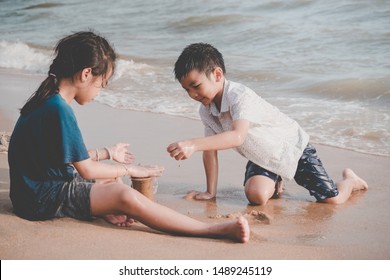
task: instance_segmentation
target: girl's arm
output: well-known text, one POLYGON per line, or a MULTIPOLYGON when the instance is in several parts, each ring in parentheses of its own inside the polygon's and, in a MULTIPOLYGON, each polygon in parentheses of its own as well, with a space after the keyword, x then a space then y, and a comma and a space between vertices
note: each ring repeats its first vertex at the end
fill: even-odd
POLYGON ((177 160, 184 160, 189 158, 194 152, 199 151, 203 151, 220 150, 238 147, 238 146, 242 145, 245 140, 249 127, 249 121, 245 120, 235 120, 232 125, 232 130, 220 133, 212 136, 187 140, 178 142, 171 144, 167 147, 167 151, 170 153, 171 157, 173 157, 177 160))
POLYGON ((113 146, 98 149, 94 149, 88 150, 89 155, 91 159, 95 161, 106 160, 111 159, 121 163, 131 164, 134 160, 135 159, 134 155, 130 152, 128 150, 129 144, 125 143, 119 143, 113 146))
POLYGON ((120 177, 126 176, 137 177, 161 177, 164 168, 160 166, 140 166, 136 165, 114 164, 108 164, 101 162, 95 161, 90 158, 82 161, 72 163, 80 175, 82 177, 86 179, 114 179, 120 177))

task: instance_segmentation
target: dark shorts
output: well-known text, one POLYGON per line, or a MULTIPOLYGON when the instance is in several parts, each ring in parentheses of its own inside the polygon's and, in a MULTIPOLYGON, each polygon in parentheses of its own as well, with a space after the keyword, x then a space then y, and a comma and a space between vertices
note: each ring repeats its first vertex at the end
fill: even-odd
POLYGON ((75 177, 72 181, 64 183, 59 192, 57 198, 57 202, 54 217, 71 217, 76 219, 85 220, 90 220, 93 218, 91 214, 90 207, 90 192, 92 187, 95 182, 94 180, 88 180, 83 178, 77 173, 75 173, 75 177))
MULTIPOLYGON (((338 190, 335 184, 326 171, 319 157, 317 156, 316 149, 309 143, 305 149, 301 157, 298 162, 297 170, 294 178, 297 183, 307 189, 313 197, 314 196, 319 202, 324 199, 333 197, 338 195, 338 190)), ((244 185, 250 177, 257 175, 265 176, 271 179, 276 183, 281 178, 278 175, 261 167, 250 161, 249 161, 246 167, 246 169, 244 185)))
POLYGON ((295 181, 300 185, 309 190, 310 194, 315 197, 318 201, 329 198, 337 196, 339 192, 334 182, 329 176, 326 171, 320 159, 317 155, 316 148, 309 143, 305 149, 301 157, 298 162, 298 165, 296 173, 294 177, 295 181))
POLYGON ((276 182, 281 180, 281 177, 278 175, 268 170, 257 165, 251 161, 248 161, 248 162, 246 166, 246 171, 245 173, 244 186, 248 180, 249 179, 254 176, 257 175, 265 176, 271 179, 272 180, 276 183, 276 182))

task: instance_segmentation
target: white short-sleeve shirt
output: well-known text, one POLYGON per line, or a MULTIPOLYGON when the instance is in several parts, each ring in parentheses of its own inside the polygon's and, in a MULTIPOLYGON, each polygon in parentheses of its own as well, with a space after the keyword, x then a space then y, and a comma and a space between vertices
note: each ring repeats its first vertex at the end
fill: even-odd
POLYGON ((296 172, 298 162, 305 148, 309 141, 309 135, 300 127, 298 123, 281 112, 275 107, 264 100, 252 90, 241 84, 225 80, 221 108, 220 112, 213 102, 207 106, 201 105, 199 111, 200 117, 205 127, 205 136, 209 136, 231 130, 233 121, 243 119, 249 121, 250 124, 247 136, 243 144, 234 149, 244 157, 262 167, 279 175, 285 179, 292 179, 296 172))

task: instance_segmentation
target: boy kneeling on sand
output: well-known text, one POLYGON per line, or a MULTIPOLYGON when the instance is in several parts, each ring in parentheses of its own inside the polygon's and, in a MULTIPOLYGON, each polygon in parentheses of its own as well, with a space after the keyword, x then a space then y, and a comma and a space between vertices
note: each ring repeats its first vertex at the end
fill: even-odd
POLYGON ((198 43, 187 46, 176 61, 174 70, 176 78, 191 98, 201 103, 199 113, 205 129, 205 137, 177 142, 169 145, 166 149, 175 160, 186 160, 196 151, 203 151, 203 161, 206 173, 207 187, 207 192, 192 191, 189 195, 195 199, 204 200, 214 198, 217 191, 218 165, 217 151, 233 148, 248 160, 244 180, 245 194, 251 204, 265 205, 269 199, 277 196, 282 190, 282 179, 294 179, 300 185, 307 189, 317 201, 335 204, 344 203, 350 196, 353 191, 368 189, 367 183, 347 167, 343 172, 343 180, 335 184, 328 175, 315 149, 309 142, 309 135, 300 127, 298 123, 282 113, 275 107, 268 103, 253 91, 244 85, 225 79, 225 69, 223 57, 219 51, 211 45, 203 43, 198 43))

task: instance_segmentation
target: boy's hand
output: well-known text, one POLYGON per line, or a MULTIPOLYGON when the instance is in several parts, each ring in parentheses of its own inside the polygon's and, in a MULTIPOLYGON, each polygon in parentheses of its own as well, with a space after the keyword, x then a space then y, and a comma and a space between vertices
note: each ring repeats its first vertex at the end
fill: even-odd
POLYGON ((208 192, 190 191, 190 193, 189 191, 185 197, 187 199, 204 200, 209 200, 215 197, 215 195, 213 195, 208 192))
POLYGON ((195 148, 191 141, 182 141, 184 142, 179 142, 171 144, 167 147, 167 150, 171 157, 175 158, 177 160, 183 160, 187 159, 195 152, 195 148))

